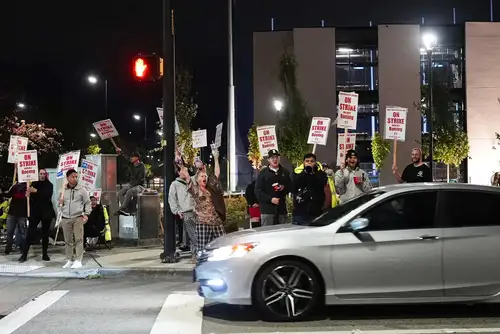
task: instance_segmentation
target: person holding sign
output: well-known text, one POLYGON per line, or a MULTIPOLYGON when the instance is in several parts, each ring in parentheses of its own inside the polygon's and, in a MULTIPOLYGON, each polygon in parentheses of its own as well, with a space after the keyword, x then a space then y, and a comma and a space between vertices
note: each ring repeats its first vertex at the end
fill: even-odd
POLYGON ((116 152, 120 154, 130 161, 131 164, 130 169, 130 178, 129 185, 122 188, 118 193, 119 200, 121 205, 115 214, 116 215, 120 214, 128 216, 130 215, 129 210, 129 206, 133 198, 144 191, 144 186, 146 183, 146 169, 144 163, 142 163, 140 159, 140 155, 136 152, 132 153, 130 157, 125 156, 120 148, 116 148, 116 152))
MULTIPOLYGON (((26 246, 27 226, 27 189, 26 182, 19 183, 19 182, 11 187, 5 196, 11 199, 6 223, 7 227, 7 237, 5 251, 5 255, 11 254, 12 250, 14 233, 17 227, 19 232, 20 238, 21 250, 24 250, 26 246)), ((25 262, 27 258, 23 255, 19 258, 19 262, 25 262)))
POLYGON ((372 189, 372 187, 367 173, 363 170, 359 168, 359 159, 356 150, 350 150, 346 152, 345 163, 340 164, 340 170, 335 173, 335 186, 340 198, 341 204, 359 195, 372 189))
POLYGON ((393 165, 392 170, 395 176, 398 183, 402 183, 433 182, 430 168, 422 161, 422 152, 420 148, 415 148, 412 150, 411 157, 412 163, 406 166, 402 174, 399 173, 397 165, 393 165))

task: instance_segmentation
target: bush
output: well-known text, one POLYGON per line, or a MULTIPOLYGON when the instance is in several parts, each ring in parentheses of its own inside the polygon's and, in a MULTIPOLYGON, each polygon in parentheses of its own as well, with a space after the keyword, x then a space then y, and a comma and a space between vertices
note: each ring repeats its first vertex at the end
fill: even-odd
POLYGON ((239 225, 245 220, 247 212, 247 204, 246 199, 241 194, 237 196, 233 196, 225 197, 224 199, 226 207, 226 211, 227 215, 225 224, 226 232, 230 233, 238 230, 239 225))

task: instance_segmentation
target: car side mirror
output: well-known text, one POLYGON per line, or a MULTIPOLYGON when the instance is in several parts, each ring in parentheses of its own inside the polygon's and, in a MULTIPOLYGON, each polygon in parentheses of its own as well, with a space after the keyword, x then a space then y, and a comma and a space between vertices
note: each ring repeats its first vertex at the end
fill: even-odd
POLYGON ((369 220, 366 218, 355 218, 354 220, 349 223, 349 227, 350 227, 352 231, 356 232, 365 229, 369 224, 369 220))

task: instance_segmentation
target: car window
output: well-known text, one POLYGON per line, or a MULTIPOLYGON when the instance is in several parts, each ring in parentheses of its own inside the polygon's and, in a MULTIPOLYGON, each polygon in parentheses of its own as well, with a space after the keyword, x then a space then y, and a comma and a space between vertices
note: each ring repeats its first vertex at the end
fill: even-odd
POLYGON ((363 213, 361 217, 369 219, 369 226, 362 231, 380 231, 393 230, 416 229, 430 228, 434 227, 434 219, 437 200, 437 191, 428 191, 424 192, 416 192, 405 194, 395 196, 386 200, 363 213))
POLYGON ((444 203, 444 216, 447 220, 447 226, 456 227, 491 226, 500 226, 500 219, 498 216, 498 208, 500 204, 500 195, 492 192, 472 191, 443 191, 444 203))

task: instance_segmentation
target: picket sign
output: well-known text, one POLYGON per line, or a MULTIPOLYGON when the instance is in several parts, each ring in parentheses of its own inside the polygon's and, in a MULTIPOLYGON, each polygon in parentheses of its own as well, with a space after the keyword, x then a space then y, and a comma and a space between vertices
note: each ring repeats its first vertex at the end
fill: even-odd
POLYGON ((116 150, 118 147, 113 138, 119 136, 117 129, 115 127, 110 119, 105 119, 107 120, 103 120, 93 123, 93 125, 101 139, 102 140, 110 139, 110 140, 115 148, 116 150))
POLYGON ((11 135, 10 138, 8 153, 8 163, 10 163, 14 164, 13 183, 12 182, 13 186, 16 182, 17 174, 17 170, 16 155, 18 152, 25 151, 27 150, 28 142, 28 138, 20 136, 11 135))
POLYGON ((259 145, 260 152, 263 157, 267 156, 269 151, 273 149, 279 151, 276 133, 275 125, 268 125, 264 126, 260 126, 256 129, 259 145))
POLYGON ((344 128, 344 157, 346 152, 346 142, 348 131, 348 129, 357 129, 357 123, 358 105, 359 95, 353 92, 339 92, 338 101, 339 114, 337 128, 344 128))
POLYGON ((400 107, 394 106, 387 106, 386 109, 385 130, 384 135, 385 139, 393 139, 393 165, 397 165, 397 141, 405 141, 406 130, 407 116, 408 109, 400 107))
POLYGON ((89 191, 95 188, 95 186, 97 179, 97 174, 99 167, 99 165, 91 161, 84 159, 83 158, 80 170, 80 182, 85 189, 89 191))
POLYGON ((216 148, 220 148, 221 147, 222 137, 223 123, 221 123, 217 125, 216 128, 215 142, 214 143, 216 148))
MULTIPOLYGON (((39 181, 39 175, 37 154, 37 150, 31 150, 29 151, 17 152, 15 157, 17 167, 18 177, 18 182, 22 183, 25 182, 28 190, 32 181, 39 181)), ((30 208, 30 202, 31 201, 27 200, 27 223, 29 226, 30 208)))
POLYGON ((195 148, 202 148, 207 146, 207 130, 205 129, 201 130, 197 130, 192 132, 192 147, 195 148))

